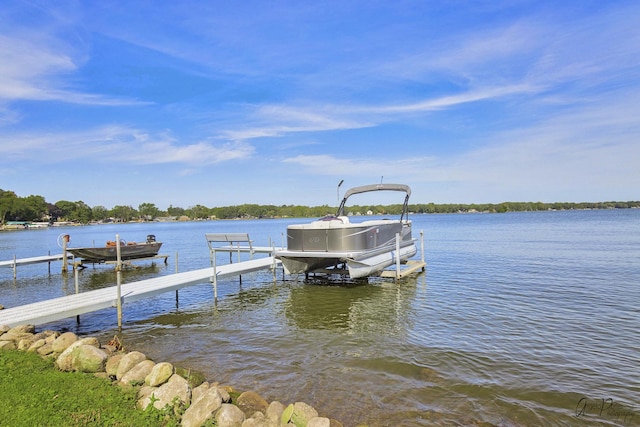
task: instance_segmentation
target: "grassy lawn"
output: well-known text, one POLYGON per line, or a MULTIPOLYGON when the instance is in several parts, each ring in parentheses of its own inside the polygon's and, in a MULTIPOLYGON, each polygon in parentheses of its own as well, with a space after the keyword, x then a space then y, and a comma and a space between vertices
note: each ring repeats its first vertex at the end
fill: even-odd
POLYGON ((14 351, 0 351, 0 425, 33 427, 38 426, 112 426, 117 427, 132 426, 161 426, 170 427, 179 425, 175 416, 154 409, 143 411, 136 408, 136 390, 128 390, 112 385, 111 381, 88 374, 63 372, 56 369, 52 360, 43 359, 37 354, 14 351))

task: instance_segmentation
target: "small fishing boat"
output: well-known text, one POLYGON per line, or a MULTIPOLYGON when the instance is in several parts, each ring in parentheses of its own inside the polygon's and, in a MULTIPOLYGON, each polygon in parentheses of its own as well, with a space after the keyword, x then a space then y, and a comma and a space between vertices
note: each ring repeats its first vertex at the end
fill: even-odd
POLYGON ((83 261, 100 263, 116 261, 117 257, 118 244, 120 247, 120 252, 121 260, 128 260, 153 257, 157 255, 163 242, 157 242, 154 235, 148 235, 145 242, 127 242, 121 239, 120 242, 111 241, 107 241, 105 246, 99 247, 90 247, 66 248, 67 252, 72 253, 75 257, 82 258, 83 261))
POLYGON ((286 273, 293 274, 317 272, 322 273, 347 275, 352 278, 358 278, 375 275, 387 267, 399 262, 404 263, 418 252, 411 234, 412 223, 408 218, 408 202, 411 192, 409 186, 401 184, 375 184, 348 189, 335 215, 329 215, 307 224, 295 224, 287 226, 287 249, 275 251, 275 257, 281 260, 286 273), (400 219, 374 219, 355 223, 345 213, 346 202, 352 195, 378 191, 398 191, 406 193, 400 219))

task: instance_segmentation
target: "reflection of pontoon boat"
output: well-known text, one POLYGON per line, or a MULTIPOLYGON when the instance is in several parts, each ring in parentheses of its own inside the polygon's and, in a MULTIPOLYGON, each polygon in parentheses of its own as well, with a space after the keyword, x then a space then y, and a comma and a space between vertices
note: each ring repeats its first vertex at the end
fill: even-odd
POLYGON ((327 216, 307 224, 288 225, 287 230, 287 249, 276 251, 275 256, 282 261, 285 271, 289 274, 316 272, 346 274, 353 278, 364 277, 378 273, 385 268, 396 263, 398 258, 403 262, 416 254, 417 249, 411 235, 411 222, 408 218, 408 202, 411 191, 408 186, 399 184, 380 184, 352 188, 346 192, 336 215, 327 216), (344 210, 347 199, 355 194, 383 190, 406 192, 402 213, 399 220, 382 219, 352 223, 344 210))
MULTIPOLYGON (((127 260, 151 257, 156 256, 162 244, 161 242, 156 242, 154 235, 148 235, 146 242, 126 242, 123 240, 119 241, 121 260, 127 260)), ((67 248, 66 250, 75 256, 81 258, 85 261, 94 261, 98 263, 102 262, 115 261, 117 258, 117 247, 118 243, 114 241, 108 241, 104 247, 93 247, 67 248)))

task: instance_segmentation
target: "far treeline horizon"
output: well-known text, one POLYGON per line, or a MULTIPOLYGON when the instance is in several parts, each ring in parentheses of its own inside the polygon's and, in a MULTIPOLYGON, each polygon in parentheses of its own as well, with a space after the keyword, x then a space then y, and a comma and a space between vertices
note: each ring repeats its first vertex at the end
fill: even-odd
MULTIPOLYGON (((337 212, 337 207, 326 205, 312 207, 297 205, 269 205, 247 204, 211 208, 200 205, 185 208, 169 206, 167 210, 158 209, 154 203, 141 203, 136 209, 129 205, 117 205, 110 209, 100 205, 92 207, 81 201, 74 202, 62 200, 52 204, 47 202, 43 196, 34 195, 19 197, 14 192, 0 189, 0 226, 9 221, 66 221, 84 223, 95 221, 119 221, 126 222, 136 220, 148 221, 166 217, 171 217, 194 220, 214 219, 261 218, 275 218, 282 217, 297 218, 320 217, 337 212)), ((477 204, 409 204, 409 211, 414 214, 488 212, 495 213, 522 211, 569 210, 578 209, 613 209, 640 208, 640 201, 628 201, 624 202, 609 201, 605 202, 512 202, 477 204)), ((402 211, 402 204, 390 205, 349 205, 349 214, 377 214, 400 215, 402 211)))

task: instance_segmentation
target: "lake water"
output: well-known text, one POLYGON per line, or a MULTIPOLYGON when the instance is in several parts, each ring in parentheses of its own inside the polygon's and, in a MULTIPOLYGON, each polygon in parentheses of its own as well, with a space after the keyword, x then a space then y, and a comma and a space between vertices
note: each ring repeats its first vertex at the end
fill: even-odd
MULTIPOLYGON (((490 425, 501 426, 563 426, 640 425, 640 210, 616 210, 447 215, 413 215, 415 237, 424 229, 427 272, 397 283, 373 278, 367 283, 314 281, 305 283, 304 278, 261 272, 219 282, 217 305, 209 282, 180 290, 178 304, 174 292, 124 306, 124 326, 120 337, 128 349, 140 350, 156 361, 167 361, 201 371, 209 380, 229 384, 240 390, 255 390, 268 400, 303 401, 350 427, 363 423, 373 426, 490 425)), ((249 232, 256 245, 281 244, 288 223, 309 221, 300 219, 104 225, 0 233, 0 260, 60 253, 55 240, 61 232, 71 234, 71 246, 100 245, 119 234, 122 239, 142 241, 150 233, 164 243, 161 253, 170 255, 168 264, 143 262, 123 275, 125 283, 165 274, 180 272, 209 266, 209 252, 204 232, 249 232)), ((10 307, 76 292, 72 273, 62 276, 59 263, 52 263, 50 275, 45 264, 20 267, 15 282, 11 269, 0 269, 0 304, 10 307)), ((83 315, 79 325, 74 318, 38 327, 95 335, 107 342, 118 332, 114 309, 83 315)), ((81 291, 115 284, 115 274, 112 266, 99 266, 79 272, 81 291)))

